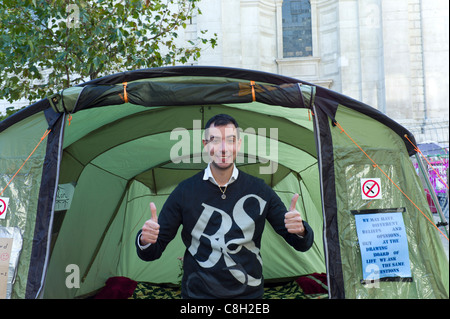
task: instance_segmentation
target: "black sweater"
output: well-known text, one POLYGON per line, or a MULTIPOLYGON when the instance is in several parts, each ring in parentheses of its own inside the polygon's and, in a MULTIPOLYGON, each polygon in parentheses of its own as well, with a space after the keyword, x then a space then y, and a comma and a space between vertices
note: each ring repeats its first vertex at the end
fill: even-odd
POLYGON ((137 246, 137 255, 145 261, 151 261, 159 258, 168 244, 176 235, 180 225, 183 225, 181 236, 186 248, 183 267, 182 298, 260 298, 263 294, 262 260, 260 254, 260 246, 266 218, 277 233, 298 251, 306 251, 311 247, 314 239, 313 232, 308 223, 304 222, 306 233, 304 237, 288 233, 285 227, 284 218, 287 209, 278 196, 264 181, 240 171, 237 179, 226 188, 226 199, 221 198, 222 193, 216 185, 207 180, 203 180, 203 171, 179 184, 166 201, 159 215, 160 232, 157 242, 144 250, 137 246))

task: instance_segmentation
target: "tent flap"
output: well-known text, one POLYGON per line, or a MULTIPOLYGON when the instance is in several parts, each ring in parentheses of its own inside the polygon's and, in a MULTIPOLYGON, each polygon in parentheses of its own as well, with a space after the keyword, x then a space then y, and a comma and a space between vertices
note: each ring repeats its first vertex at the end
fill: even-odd
POLYGON ((76 111, 86 108, 99 107, 107 105, 117 105, 129 102, 136 105, 151 106, 188 105, 209 104, 244 103, 256 101, 271 105, 279 105, 287 107, 300 108, 305 107, 301 98, 301 91, 298 84, 286 84, 279 86, 264 84, 258 84, 238 82, 214 84, 199 84, 141 81, 111 85, 91 85, 85 86, 82 93, 80 87, 67 89, 50 98, 53 107, 59 111, 72 112, 76 106, 76 111), (76 94, 81 94, 79 98, 76 94))

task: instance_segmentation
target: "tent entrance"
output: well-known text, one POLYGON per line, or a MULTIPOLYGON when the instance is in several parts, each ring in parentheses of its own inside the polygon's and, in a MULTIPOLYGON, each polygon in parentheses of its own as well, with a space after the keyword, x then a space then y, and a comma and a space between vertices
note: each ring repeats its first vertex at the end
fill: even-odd
MULTIPOLYGON (((169 245, 160 260, 148 263, 139 260, 135 252, 134 242, 136 233, 150 215, 148 205, 151 200, 160 208, 178 183, 205 168, 207 164, 201 153, 202 149, 201 141, 203 124, 214 114, 227 113, 237 120, 241 129, 242 147, 236 162, 239 169, 261 178, 277 192, 287 206, 294 193, 300 193, 302 201, 298 200, 298 208, 319 235, 322 231, 320 195, 317 164, 312 123, 305 109, 291 110, 289 117, 284 108, 257 103, 250 104, 155 107, 151 108, 125 104, 120 106, 88 109, 74 113, 71 125, 66 127, 60 185, 75 185, 72 201, 67 212, 55 213, 54 233, 58 235, 55 241, 46 282, 45 297, 75 297, 87 294, 102 287, 108 278, 114 276, 123 276, 139 281, 162 283, 175 283, 179 281, 180 266, 178 258, 184 255, 184 247, 179 236, 169 245), (75 265, 79 268, 80 288, 66 288, 67 265, 75 265), (98 122, 92 123, 88 118, 99 118, 98 122)), ((268 225, 263 238, 262 251, 266 279, 295 277, 316 272, 325 272, 320 235, 313 248, 305 254, 296 254, 268 225), (264 260, 264 256, 273 255, 276 250, 278 257, 264 260)))

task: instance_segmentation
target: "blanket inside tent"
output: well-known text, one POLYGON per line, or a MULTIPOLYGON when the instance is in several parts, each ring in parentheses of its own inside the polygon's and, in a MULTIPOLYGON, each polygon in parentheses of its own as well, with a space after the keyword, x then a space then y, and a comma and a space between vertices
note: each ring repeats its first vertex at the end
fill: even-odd
MULTIPOLYGON (((112 277, 107 280, 105 286, 92 298, 99 299, 181 299, 181 294, 180 286, 175 284, 159 284, 144 282, 138 282, 126 277, 112 277)), ((278 282, 265 284, 263 299, 324 299, 328 298, 328 291, 327 287, 326 274, 322 273, 315 273, 299 277, 282 283, 278 282)))

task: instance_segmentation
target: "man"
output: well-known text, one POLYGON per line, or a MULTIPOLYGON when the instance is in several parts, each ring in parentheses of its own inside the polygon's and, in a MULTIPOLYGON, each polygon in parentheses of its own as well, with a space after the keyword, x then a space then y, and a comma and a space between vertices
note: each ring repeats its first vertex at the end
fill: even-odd
POLYGON ((205 138, 203 144, 210 157, 210 162, 205 170, 180 183, 167 199, 158 218, 155 203, 150 203, 152 217, 143 226, 136 237, 137 255, 143 260, 150 261, 159 258, 167 245, 176 236, 179 225, 183 225, 181 236, 186 248, 183 265, 182 298, 261 298, 263 294, 262 260, 260 254, 261 239, 266 218, 277 233, 298 251, 307 251, 312 245, 314 238, 312 229, 301 217, 299 212, 295 210, 298 194, 293 195, 289 212, 274 191, 261 180, 238 170, 234 163, 241 144, 237 122, 229 115, 221 114, 211 118, 205 126, 205 138))

